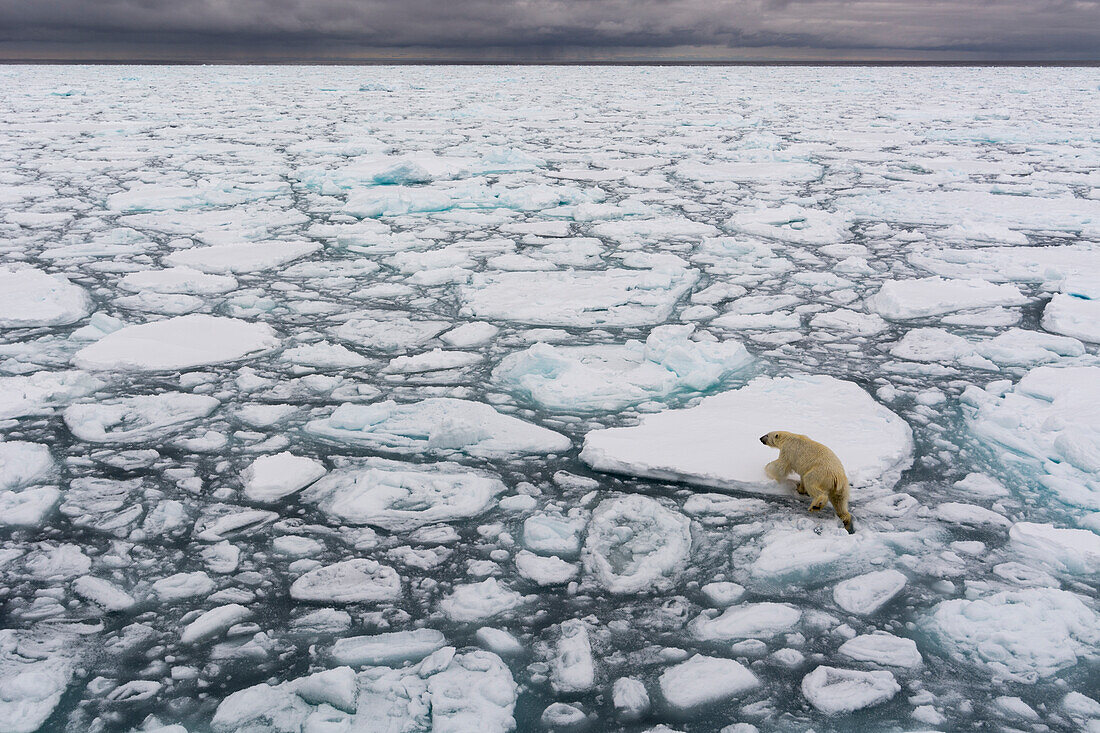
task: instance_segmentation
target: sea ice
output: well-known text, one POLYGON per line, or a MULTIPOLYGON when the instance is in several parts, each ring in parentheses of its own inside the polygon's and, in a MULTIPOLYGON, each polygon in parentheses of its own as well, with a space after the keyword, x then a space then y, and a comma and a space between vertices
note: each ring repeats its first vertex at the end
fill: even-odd
POLYGON ((451 594, 440 601, 440 609, 450 620, 458 622, 481 622, 506 612, 522 604, 524 599, 520 593, 513 591, 502 585, 494 578, 488 578, 478 583, 456 585, 451 594))
POLYGON ((147 292, 173 294, 212 295, 225 293, 237 288, 238 284, 237 279, 229 275, 210 274, 190 267, 174 267, 165 269, 139 271, 126 274, 119 282, 119 287, 125 290, 141 293, 147 292))
POLYGON ((1055 295, 1044 309, 1041 323, 1043 328, 1051 332, 1077 338, 1092 343, 1100 343, 1100 299, 1088 299, 1061 293, 1055 295))
POLYGON ((1084 529, 1061 528, 1048 524, 1020 522, 1013 525, 1009 532, 1010 545, 1027 564, 1038 564, 1054 572, 1073 576, 1100 577, 1100 534, 1084 529))
POLYGON ((294 600, 316 603, 341 604, 398 600, 402 595, 401 578, 393 568, 368 559, 357 558, 343 561, 306 572, 291 584, 290 595, 294 600))
POLYGON ((63 413, 66 426, 78 439, 99 443, 131 443, 156 440, 184 429, 190 424, 212 413, 221 403, 211 396, 174 392, 160 394, 131 397, 109 402, 71 405, 63 413))
POLYGON ((924 662, 915 643, 909 639, 882 632, 860 635, 846 641, 839 649, 839 653, 854 660, 888 666, 904 668, 917 668, 924 662))
POLYGON ((830 715, 848 713, 888 701, 901 690, 892 673, 885 671, 858 671, 821 665, 803 678, 801 688, 804 695, 818 710, 830 715))
POLYGON ((773 430, 804 431, 824 442, 839 456, 853 485, 876 483, 891 486, 912 460, 913 440, 908 424, 852 383, 820 375, 755 379, 744 387, 706 398, 696 407, 644 416, 638 426, 591 431, 586 435, 581 459, 600 470, 722 488, 733 488, 768 494, 790 494, 793 490, 768 478, 763 468, 778 454, 760 443, 759 436, 773 430))
POLYGON ((949 600, 939 603, 925 620, 924 627, 948 654, 958 659, 984 668, 999 678, 1026 684, 1033 684, 1062 670, 1075 666, 1081 658, 1091 658, 1100 652, 1100 617, 1074 593, 1050 588, 1027 588, 1022 590, 1004 591, 982 598, 949 600))
POLYGON ((587 327, 611 326, 616 327, 658 325, 667 319, 676 303, 691 287, 699 276, 695 271, 682 269, 666 271, 640 270, 620 270, 555 272, 511 272, 476 274, 469 284, 459 288, 463 315, 494 320, 503 320, 535 325, 587 327))
POLYGON ((2 441, 0 445, 0 490, 16 490, 39 483, 44 483, 50 479, 55 471, 55 463, 46 445, 21 441, 2 441))
POLYGON ((402 631, 363 636, 350 636, 338 639, 329 653, 330 658, 337 664, 351 665, 356 667, 371 665, 396 665, 406 662, 417 662, 439 649, 443 648, 446 643, 446 638, 442 633, 434 629, 418 629, 410 631, 402 631))
POLYGON ((569 619, 560 624, 560 634, 550 666, 550 678, 553 689, 558 693, 576 694, 592 689, 595 683, 595 667, 587 627, 584 622, 576 619, 569 619))
POLYGON ((346 403, 337 408, 328 418, 311 421, 306 427, 307 432, 328 441, 362 446, 389 453, 448 453, 461 452, 483 457, 566 451, 572 443, 567 437, 550 430, 498 412, 487 404, 451 398, 429 398, 417 403, 400 405, 392 401, 361 405, 346 403))
POLYGON ((662 696, 669 706, 678 710, 688 710, 699 706, 718 702, 739 696, 759 686, 760 682, 756 675, 735 660, 697 655, 664 671, 658 680, 662 696))
POLYGON ((289 452, 283 452, 278 454, 263 456, 255 460, 244 472, 242 477, 244 484, 244 493, 250 500, 265 503, 276 502, 304 488, 325 474, 326 470, 322 464, 310 458, 294 455, 289 452))
POLYGON ((78 351, 72 362, 81 369, 102 370, 173 371, 239 360, 276 347, 281 343, 274 330, 265 324, 202 314, 193 314, 143 324, 127 326, 78 351))
POLYGON ((406 531, 425 525, 478 516, 491 506, 496 496, 505 490, 505 486, 497 477, 451 463, 417 464, 400 463, 377 458, 367 460, 360 466, 333 471, 309 488, 302 496, 303 501, 316 503, 323 512, 341 523, 366 524, 392 531, 406 531))
POLYGON ((584 568, 599 584, 612 593, 620 594, 635 593, 671 587, 673 580, 689 556, 692 541, 690 519, 646 496, 630 494, 603 501, 593 512, 583 550, 584 568))
POLYGON ((860 615, 872 615, 900 593, 907 583, 906 577, 897 570, 888 569, 871 572, 839 582, 833 589, 833 598, 837 605, 849 613, 860 615))
POLYGON ((18 269, 4 268, 0 270, 0 329, 68 325, 80 320, 90 314, 94 308, 93 301, 86 291, 62 275, 50 275, 40 270, 29 268, 18 269))
POLYGON ((195 247, 174 252, 165 258, 166 263, 174 266, 192 268, 206 273, 229 274, 248 273, 275 268, 320 250, 321 244, 314 242, 295 242, 269 241, 234 244, 223 244, 206 247, 195 247))
POLYGON ((892 320, 901 320, 930 317, 962 310, 995 306, 1020 305, 1027 300, 1016 287, 1010 284, 994 284, 982 279, 952 280, 936 277, 910 280, 893 280, 885 282, 878 292, 867 300, 868 307, 885 318, 892 320))
POLYGON ((662 400, 682 391, 702 391, 714 386, 748 365, 752 358, 738 341, 695 341, 691 337, 695 327, 670 325, 655 328, 644 342, 630 341, 622 346, 559 347, 541 343, 507 357, 492 371, 494 381, 513 393, 545 409, 568 412, 612 412, 649 400, 662 400))
POLYGON ((690 630, 697 639, 707 641, 743 639, 768 639, 779 634, 791 631, 801 619, 802 613, 798 608, 789 604, 766 602, 744 604, 728 608, 720 615, 713 617, 703 614, 691 623, 690 630))

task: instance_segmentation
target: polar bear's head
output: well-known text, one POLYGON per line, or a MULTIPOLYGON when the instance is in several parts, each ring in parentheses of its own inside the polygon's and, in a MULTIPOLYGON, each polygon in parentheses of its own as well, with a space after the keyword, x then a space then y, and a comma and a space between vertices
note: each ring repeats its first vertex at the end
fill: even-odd
POLYGON ((760 437, 760 442, 767 446, 775 448, 780 448, 784 440, 792 434, 784 431, 772 431, 760 437))

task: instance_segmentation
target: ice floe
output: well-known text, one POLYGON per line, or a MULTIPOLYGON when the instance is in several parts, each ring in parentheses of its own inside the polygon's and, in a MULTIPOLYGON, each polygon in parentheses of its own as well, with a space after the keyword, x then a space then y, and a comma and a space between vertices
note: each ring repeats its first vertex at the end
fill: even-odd
POLYGON ((71 405, 64 412, 65 424, 74 435, 82 440, 98 443, 132 443, 155 440, 184 429, 189 424, 210 414, 221 404, 214 397, 176 392, 168 392, 162 394, 132 397, 108 402, 71 405))
POLYGON ((892 673, 887 671, 861 671, 822 665, 804 677, 801 686, 803 694, 818 710, 830 715, 849 713, 888 701, 901 690, 892 673))
POLYGON ((325 467, 317 461, 303 456, 296 456, 288 452, 259 457, 243 473, 244 493, 250 500, 265 503, 278 501, 308 486, 326 473, 325 467))
POLYGON ((994 306, 1019 305, 1027 301, 1017 287, 1010 284, 994 284, 982 279, 952 280, 936 277, 910 280, 892 280, 885 283, 875 295, 868 299, 867 304, 872 310, 887 319, 900 320, 931 317, 962 310, 994 306))
POLYGON ((892 485, 912 460, 913 442, 911 431, 905 421, 878 403, 855 384, 824 375, 771 378, 761 376, 742 388, 706 398, 696 407, 644 416, 638 426, 592 431, 586 435, 581 458, 592 467, 608 471, 723 488, 735 488, 768 494, 789 494, 793 489, 768 479, 763 468, 777 454, 760 443, 759 436, 773 430, 804 432, 827 443, 842 461, 852 485, 874 483, 892 485))
POLYGON ((40 270, 29 268, 18 269, 4 268, 0 270, 0 329, 69 325, 80 320, 93 312, 94 304, 88 292, 62 275, 50 275, 40 270))
POLYGON ((683 710, 719 702, 739 696, 759 686, 761 681, 751 671, 735 660, 697 655, 668 669, 662 673, 658 681, 663 699, 672 709, 683 710))
POLYGON ((312 421, 305 427, 308 432, 327 441, 363 446, 390 453, 449 453, 462 452, 477 456, 487 456, 532 453, 548 453, 566 450, 572 445, 567 437, 550 430, 498 412, 490 406, 482 403, 450 398, 431 398, 405 406, 389 401, 363 405, 344 403, 327 418, 312 421))
POLYGON ((602 502, 593 512, 583 550, 584 569, 605 589, 616 594, 633 593, 669 587, 689 556, 692 542, 690 520, 653 499, 639 495, 625 495, 602 502))
POLYGON ((72 362, 81 369, 102 370, 173 371, 240 360, 276 347, 280 341, 273 328, 265 324, 202 314, 193 314, 143 324, 127 326, 78 351, 72 362))
POLYGON ((402 596, 401 578, 393 568, 368 559, 357 558, 343 561, 306 572, 291 584, 290 595, 292 599, 309 602, 345 604, 396 600, 402 596))
POLYGON ((1051 332, 1077 338, 1092 343, 1100 343, 1100 300, 1083 298, 1067 294, 1061 293, 1055 295, 1045 308, 1042 317, 1042 327, 1051 332))

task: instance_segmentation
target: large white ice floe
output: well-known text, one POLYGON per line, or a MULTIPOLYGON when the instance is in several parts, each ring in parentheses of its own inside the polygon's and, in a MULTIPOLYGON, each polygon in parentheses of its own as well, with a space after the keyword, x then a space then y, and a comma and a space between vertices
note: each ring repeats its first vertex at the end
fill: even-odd
POLYGON ((166 257, 164 261, 169 265, 192 268, 207 273, 247 273, 274 268, 305 256, 321 249, 321 244, 314 242, 269 241, 234 244, 223 244, 206 247, 195 247, 176 251, 166 257))
POLYGON ((956 311, 994 306, 1021 305, 1028 299, 1012 284, 996 284, 980 279, 965 280, 931 277, 911 280, 892 280, 884 283, 878 292, 867 300, 868 307, 886 319, 901 320, 937 316, 956 311))
POLYGON ((866 573, 837 583, 833 590, 833 598, 837 605, 849 613, 860 615, 869 615, 876 612, 900 593, 907 583, 907 577, 893 568, 866 573))
POLYGON ((32 268, 13 269, 4 267, 0 272, 0 329, 66 325, 76 322, 91 313, 94 307, 93 301, 86 291, 62 275, 50 275, 40 270, 32 268))
POLYGON ((763 208, 736 214, 724 223, 725 228, 734 231, 807 245, 827 245, 845 241, 850 235, 851 223, 847 216, 815 209, 809 209, 792 204, 786 204, 773 208, 763 208))
POLYGON ((243 472, 244 494, 251 500, 265 503, 278 501, 304 488, 325 474, 326 468, 317 461, 306 457, 296 456, 287 451, 278 454, 259 457, 243 472))
POLYGON ((506 587, 493 578, 488 578, 480 582, 455 586, 451 593, 440 601, 439 608, 450 620, 463 623, 484 621, 511 610, 524 602, 523 595, 506 587))
POLYGON ((357 673, 346 667, 327 670, 276 685, 262 683, 233 693, 221 701, 210 724, 216 733, 247 733, 251 731, 432 731, 436 733, 508 733, 516 728, 514 712, 518 689, 506 665, 494 653, 477 650, 457 652, 454 647, 444 647, 413 668, 368 667, 357 673))
POLYGON ((65 424, 74 435, 82 440, 98 443, 127 443, 154 440, 177 432, 214 411, 221 403, 211 396, 173 392, 133 397, 108 402, 71 405, 63 413, 65 424))
POLYGON ((55 372, 43 371, 28 375, 0 376, 0 419, 33 415, 50 414, 54 408, 66 405, 78 398, 88 395, 103 387, 105 383, 99 378, 80 370, 56 371, 55 372))
POLYGON ((1097 297, 1081 290, 1078 284, 1082 281, 1095 283, 1100 276, 1100 245, 1090 242, 1056 246, 1019 247, 991 247, 975 249, 932 248, 914 252, 907 257, 911 263, 934 274, 954 278, 979 278, 994 282, 1022 282, 1040 284, 1049 289, 1087 297, 1097 297))
POLYGON ((1021 557, 1023 562, 1038 565, 1053 572, 1073 576, 1100 578, 1100 534, 1084 529, 1060 528, 1048 523, 1019 522, 1012 526, 1009 532, 1010 545, 1021 557))
POLYGON ((1100 617, 1082 598, 1071 592, 1049 588, 1028 588, 996 593, 984 598, 951 600, 940 602, 923 622, 924 628, 946 653, 955 658, 982 667, 999 678, 1021 683, 1032 684, 1076 665, 1080 660, 1094 658, 1100 653, 1100 617))
POLYGON ((72 678, 76 662, 73 653, 73 640, 67 634, 51 632, 47 634, 4 628, 0 633, 0 728, 7 733, 33 733, 39 730, 58 705, 72 678))
POLYGON ((331 472, 302 494, 302 500, 316 504, 328 516, 339 523, 366 524, 393 531, 406 531, 428 524, 464 519, 480 515, 492 505, 496 496, 506 489, 498 477, 450 463, 410 464, 380 459, 370 459, 361 465, 331 472))
POLYGON ((1001 225, 1012 229, 1065 231, 1094 233, 1100 230, 1100 202, 1071 196, 1055 198, 1001 194, 982 191, 900 191, 886 193, 864 194, 838 199, 837 207, 850 212, 856 219, 889 221, 909 224, 962 225, 973 223, 1001 225))
POLYGON ((280 341, 273 328, 266 324, 201 314, 192 314, 143 324, 127 326, 78 351, 72 362, 82 369, 99 370, 172 371, 240 360, 277 347, 280 341))
POLYGON ((1100 367, 1091 366, 1069 367, 1042 366, 1031 370, 1012 389, 987 391, 971 388, 964 392, 963 400, 973 408, 967 414, 967 422, 973 434, 995 451, 999 465, 1009 471, 1014 467, 1027 477, 1038 475, 1038 482, 1065 503, 1100 511, 1100 367))
POLYGON ((14 490, 48 481, 55 472, 55 463, 47 445, 20 441, 2 441, 0 445, 0 490, 14 490))
POLYGON ((446 330, 451 325, 448 321, 428 320, 415 320, 391 311, 367 311, 357 313, 332 331, 337 338, 361 347, 387 352, 404 352, 425 343, 446 330))
POLYGON ((761 681, 751 671, 735 660, 705 656, 697 654, 663 672, 657 680, 663 699, 674 710, 688 710, 704 705, 716 703, 741 695, 759 686, 761 681))
POLYGON ((923 665, 923 660, 914 641, 910 639, 883 632, 878 632, 854 637, 843 643, 837 652, 854 660, 878 665, 905 668, 915 668, 923 665))
POLYGON ((229 275, 210 274, 190 267, 173 267, 164 269, 138 271, 126 274, 119 282, 119 287, 125 290, 141 293, 148 292, 152 293, 206 295, 220 294, 236 289, 238 284, 237 279, 229 275))
POLYGON ((766 602, 743 604, 729 607, 719 615, 713 615, 713 612, 705 612, 693 621, 689 628, 696 638, 705 641, 725 641, 738 639, 768 639, 776 635, 792 631, 803 616, 801 610, 790 604, 766 602))
POLYGON ((625 495, 603 501, 593 512, 583 550, 584 569, 605 589, 616 594, 634 593, 670 588, 689 556, 692 542, 690 520, 675 510, 667 508, 655 499, 640 495, 625 495))
POLYGON ((341 638, 336 641, 329 653, 330 658, 337 664, 350 665, 357 667, 375 665, 398 665, 405 662, 417 662, 445 646, 446 637, 436 629, 426 629, 410 630, 341 638))
POLYGON ((551 661, 551 684, 556 693, 580 693, 593 688, 595 684, 595 666, 587 626, 583 621, 576 619, 568 619, 560 625, 560 637, 557 642, 554 656, 551 661))
POLYGON ((677 302, 691 287, 699 276, 695 270, 620 270, 597 271, 505 272, 474 275, 469 284, 459 288, 463 315, 493 320, 502 320, 537 325, 588 327, 606 326, 618 327, 658 325, 668 318, 677 302))
POLYGON ((819 532, 809 530, 774 529, 766 533, 762 539, 763 547, 750 567, 751 579, 765 586, 788 586, 813 587, 864 572, 892 557, 892 552, 875 532, 866 530, 850 534, 838 527, 819 532))
POLYGON ((845 669, 821 665, 804 677, 801 686, 804 696, 820 711, 830 715, 844 714, 883 703, 891 699, 901 690, 892 673, 885 671, 865 671, 845 669))
POLYGON ((290 595, 294 600, 318 603, 337 604, 388 601, 397 600, 402 595, 401 578, 393 568, 368 559, 356 558, 311 570, 295 580, 290 587, 290 595))
POLYGON ((1092 343, 1100 343, 1100 299, 1088 299, 1061 293, 1056 295, 1045 307, 1042 318, 1042 327, 1048 331, 1073 337, 1092 343))
POLYGON ((430 398, 416 403, 403 405, 388 401, 364 405, 344 403, 327 418, 312 421, 305 426, 308 433, 328 441, 368 447, 381 451, 400 454, 461 452, 483 457, 560 452, 568 449, 572 442, 564 435, 498 412, 487 404, 451 398, 430 398))
POLYGON ((691 339, 694 326, 667 325, 655 328, 644 342, 630 341, 621 346, 564 347, 541 343, 505 358, 493 372, 493 380, 513 393, 545 409, 568 412, 615 411, 650 400, 662 400, 682 391, 702 391, 712 387, 749 364, 752 357, 739 341, 699 341, 691 339))
POLYGON ((770 480, 763 468, 779 454, 759 441, 760 436, 775 429, 804 433, 827 444, 839 456, 853 485, 879 484, 891 486, 912 461, 913 442, 911 430, 904 420, 878 403, 857 385, 826 375, 771 378, 760 377, 741 388, 706 398, 696 407, 644 416, 638 426, 593 431, 586 435, 581 459, 600 470, 722 488, 735 488, 768 494, 791 494, 791 487, 770 480))

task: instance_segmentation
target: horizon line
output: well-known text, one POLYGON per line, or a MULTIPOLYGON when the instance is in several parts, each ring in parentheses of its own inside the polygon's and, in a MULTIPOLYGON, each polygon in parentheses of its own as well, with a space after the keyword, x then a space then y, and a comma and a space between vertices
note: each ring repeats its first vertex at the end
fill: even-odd
POLYGON ((247 60, 223 58, 198 59, 192 58, 167 59, 163 58, 32 58, 0 57, 0 65, 44 65, 195 66, 431 66, 629 66, 802 66, 939 67, 1100 67, 1100 60, 1064 59, 1035 60, 973 59, 906 60, 892 59, 746 59, 683 60, 671 59, 637 60, 458 60, 424 58, 366 59, 359 58, 335 59, 300 58, 247 60))

